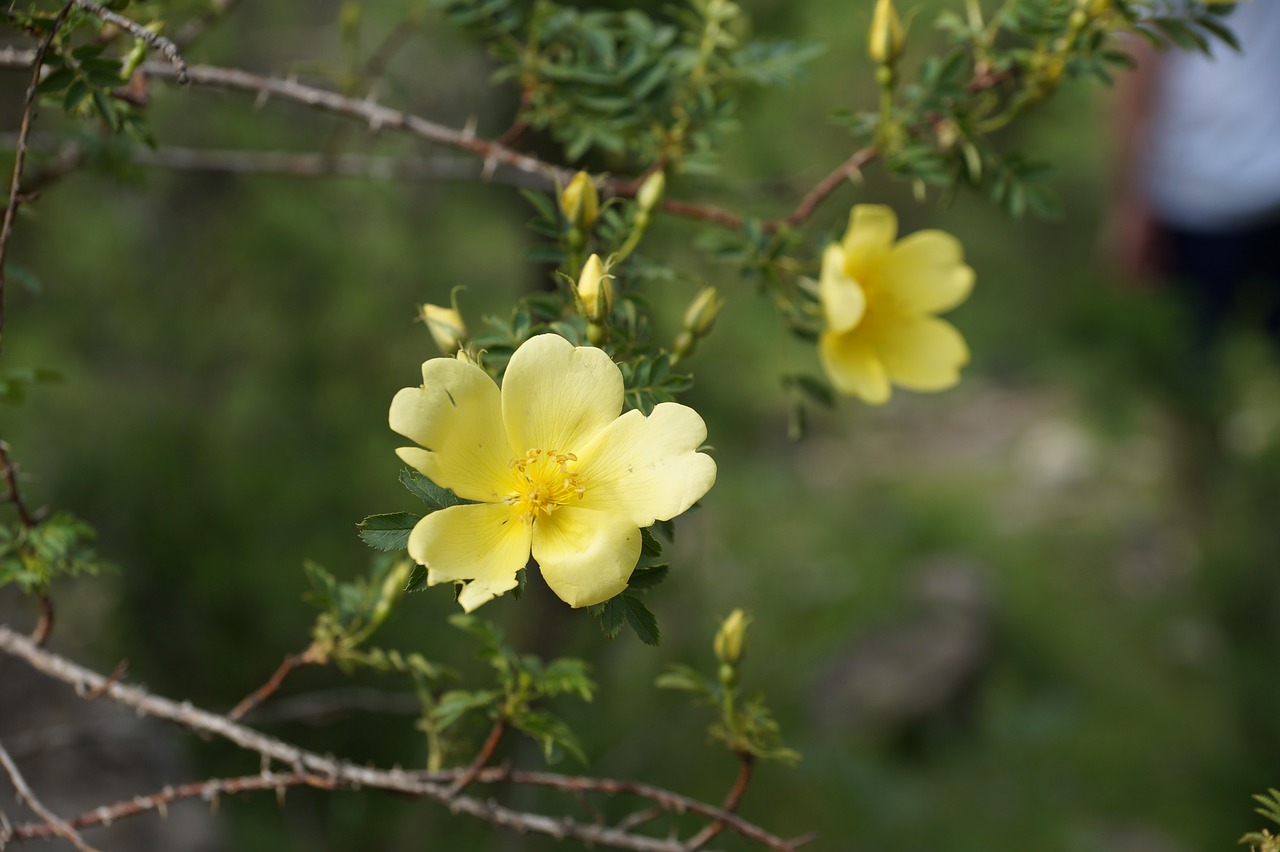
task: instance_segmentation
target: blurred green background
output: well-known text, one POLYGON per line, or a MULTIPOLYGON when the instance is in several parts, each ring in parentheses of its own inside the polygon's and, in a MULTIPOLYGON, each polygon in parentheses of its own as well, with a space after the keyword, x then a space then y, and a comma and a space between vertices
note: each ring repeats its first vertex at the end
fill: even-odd
MULTIPOLYGON (((812 232, 840 230, 853 201, 893 203, 906 231, 937 226, 957 234, 979 279, 974 296, 952 316, 975 356, 960 388, 939 396, 898 395, 888 407, 811 410, 806 438, 789 442, 781 374, 818 369, 813 351, 789 339, 764 299, 690 247, 688 222, 663 220, 643 250, 719 287, 729 300, 716 332, 689 363, 699 382, 685 400, 707 417, 721 476, 700 510, 677 522, 675 574, 648 599, 665 632, 661 648, 601 639, 592 618, 549 602, 545 588, 483 608, 522 648, 588 657, 603 689, 593 705, 558 704, 585 736, 592 774, 633 777, 716 802, 733 779, 733 758, 705 743, 703 715, 651 683, 670 661, 711 667, 710 639, 719 618, 740 605, 753 615, 746 679, 775 706, 787 742, 806 756, 797 769, 762 766, 741 811, 784 837, 817 831, 816 850, 1204 850, 1229 847, 1257 822, 1248 796, 1280 782, 1280 697, 1276 554, 1280 554, 1280 370, 1265 342, 1243 330, 1223 355, 1220 410, 1196 416, 1180 369, 1184 320, 1166 292, 1132 289, 1108 276, 1097 249, 1110 185, 1105 92, 1074 86, 1019 130, 1020 141, 1051 160, 1067 216, 1059 223, 1012 222, 973 196, 921 205, 870 168, 865 186, 842 188, 812 219, 812 232), (1206 457, 1195 439, 1208 420, 1225 450, 1206 457)), ((395 182, 117 169, 114 176, 85 171, 50 189, 18 224, 13 257, 43 281, 43 293, 10 292, 4 363, 58 369, 66 379, 0 414, 32 502, 68 509, 91 521, 119 572, 59 589, 55 646, 105 671, 127 656, 132 677, 170 696, 226 709, 309 641, 303 558, 353 578, 369 564, 353 524, 369 513, 412 509, 385 421, 388 401, 435 351, 414 310, 466 284, 461 306, 471 326, 541 280, 525 255, 531 209, 511 188, 473 181, 395 182)), ((725 148, 722 178, 674 180, 670 193, 778 216, 850 149, 848 135, 825 119, 829 108, 866 106, 875 98, 862 42, 871 4, 747 2, 759 33, 826 43, 805 82, 746 102, 743 129, 725 148)), ((494 832, 436 806, 375 793, 311 794, 223 799, 219 843, 233 849, 544 849, 553 842, 494 832)), ((507 126, 515 95, 489 86, 485 57, 430 14, 378 92, 387 103, 492 137, 507 126)), ((344 121, 292 105, 159 83, 152 110, 163 145, 315 151, 344 121)), ((281 74, 341 67, 337 3, 244 5, 189 54, 188 59, 281 74)), ((320 750, 388 765, 424 760, 411 715, 347 715, 324 727, 263 718, 263 729, 320 750)), ((444 624, 451 597, 440 588, 408 599, 381 640, 468 667, 470 641, 444 624)), ((257 758, 174 732, 190 750, 189 779, 257 771, 257 758)), ((346 148, 391 156, 453 155, 351 126, 346 148)), ((400 1, 363 5, 362 45, 372 47, 408 8, 400 1)), ((337 671, 301 670, 285 684, 285 697, 351 686, 337 671)), ((669 337, 694 288, 674 283, 658 294, 669 337)), ((5 114, 16 116, 26 77, 4 75, 5 114)), ((912 40, 928 41, 929 7, 914 22, 912 40)), ((405 684, 371 675, 358 683, 390 691, 405 684)), ((541 801, 516 791, 517 807, 541 801)), ((38 127, 61 122, 48 108, 38 127)))

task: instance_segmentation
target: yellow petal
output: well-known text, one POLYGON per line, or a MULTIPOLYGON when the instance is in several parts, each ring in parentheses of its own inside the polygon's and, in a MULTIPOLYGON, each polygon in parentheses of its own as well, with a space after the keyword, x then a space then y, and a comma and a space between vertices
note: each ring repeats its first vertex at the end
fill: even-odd
POLYGON ((855 331, 843 334, 828 331, 821 335, 819 341, 819 356, 823 368, 836 390, 843 394, 856 396, 871 404, 884 404, 890 397, 890 385, 884 366, 864 335, 855 331))
POLYGON ((883 205, 855 205, 851 211, 849 225, 842 241, 845 257, 845 271, 847 276, 852 278, 865 288, 871 286, 880 263, 890 250, 897 233, 897 219, 893 209, 883 205))
POLYGON ((431 513, 417 523, 411 532, 408 544, 409 556, 428 567, 428 585, 460 580, 472 580, 460 599, 467 611, 516 586, 516 572, 527 564, 531 548, 531 527, 521 521, 509 505, 501 503, 460 505, 431 513))
POLYGON ((623 590, 638 560, 641 550, 641 535, 638 528, 624 515, 572 506, 561 508, 547 517, 538 519, 533 532, 532 550, 545 580, 554 593, 572 607, 588 606, 605 601, 623 590))
POLYGON ((502 426, 500 397, 498 387, 479 367, 450 358, 436 358, 423 363, 423 387, 403 389, 396 394, 390 408, 389 423, 392 430, 415 441, 426 449, 404 448, 397 451, 400 457, 436 483, 467 499, 489 501, 497 499, 509 480, 508 462, 512 454, 502 426))
POLYGON ((862 319, 866 305, 865 295, 859 284, 845 274, 845 252, 839 244, 831 244, 824 252, 819 283, 819 297, 827 327, 833 331, 842 332, 854 328, 862 319))
POLYGON ((914 232, 895 245, 882 263, 879 274, 882 286, 891 291, 903 306, 917 313, 939 313, 955 307, 965 300, 971 292, 974 281, 974 271, 963 262, 963 249, 959 241, 949 234, 936 230, 914 232))
POLYGON ((692 408, 676 403, 660 403, 647 418, 635 410, 626 413, 600 432, 590 444, 578 450, 579 468, 586 490, 578 506, 624 515, 635 527, 646 527, 658 520, 668 520, 685 511, 709 490, 716 478, 716 464, 707 454, 695 451, 706 439, 706 428, 702 419, 692 408))
POLYGON ((623 380, 620 370, 602 350, 590 347, 573 347, 569 342, 554 334, 544 334, 525 341, 511 358, 502 386, 502 414, 514 453, 522 454, 529 448, 573 453, 597 432, 618 417, 623 403, 623 380))
POLYGON ((959 369, 969 361, 969 351, 960 333, 949 323, 933 317, 917 317, 877 329, 873 338, 873 345, 891 381, 904 387, 919 391, 934 391, 949 388, 959 381, 959 369))

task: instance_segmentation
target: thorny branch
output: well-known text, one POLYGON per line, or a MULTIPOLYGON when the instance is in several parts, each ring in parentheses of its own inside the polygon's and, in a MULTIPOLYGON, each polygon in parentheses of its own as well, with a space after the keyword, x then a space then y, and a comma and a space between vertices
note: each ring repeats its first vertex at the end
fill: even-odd
POLYGON ((230 721, 237 721, 256 706, 276 692, 287 676, 293 669, 305 665, 315 664, 322 661, 314 644, 301 654, 288 654, 273 674, 265 683, 243 699, 226 715, 230 721))
POLYGON ((5 292, 5 262, 14 222, 19 205, 23 199, 20 193, 21 177, 27 151, 27 142, 34 116, 36 96, 42 70, 44 57, 73 7, 74 0, 68 0, 51 25, 48 33, 35 51, 31 53, 26 66, 32 69, 21 116, 9 195, 0 229, 0 347, 3 343, 5 292))
MULTIPOLYGON (((755 758, 749 752, 737 752, 737 757, 739 761, 739 770, 733 786, 727 794, 722 806, 725 811, 735 812, 750 781, 755 758)), ((716 821, 709 824, 689 841, 686 847, 686 852, 695 852, 703 847, 723 830, 725 824, 721 821, 716 821)))
POLYGON ((91 0, 73 0, 76 6, 100 18, 125 30, 158 51, 173 65, 177 82, 183 84, 188 82, 187 67, 176 44, 170 40, 128 18, 106 8, 91 0))
POLYGON ((1 742, 0 745, 0 766, 4 769, 15 789, 19 800, 23 802, 42 819, 49 833, 56 834, 66 839, 81 852, 98 852, 95 848, 87 844, 75 829, 43 805, 30 788, 25 779, 1 742))
MULTIPOLYGON (((191 84, 256 93, 260 99, 275 97, 365 122, 371 131, 394 130, 408 133, 426 141, 465 151, 481 159, 484 165, 480 178, 488 180, 496 166, 505 166, 528 175, 534 187, 548 191, 567 184, 575 172, 513 149, 497 141, 487 140, 468 130, 459 130, 364 99, 352 98, 289 78, 270 77, 236 69, 202 65, 188 69, 191 84)), ((879 154, 875 148, 864 148, 840 164, 805 195, 795 209, 785 217, 763 221, 760 226, 767 231, 801 224, 811 216, 816 206, 879 154)), ((741 230, 746 218, 716 206, 666 199, 661 206, 669 214, 741 230)), ((604 194, 631 198, 639 189, 639 181, 615 178, 602 181, 599 188, 604 194)), ((6 48, 0 50, 0 68, 29 68, 36 58, 32 52, 6 48)), ((176 70, 163 63, 147 62, 140 68, 147 76, 176 80, 176 70)))
MULTIPOLYGON (((6 627, 0 625, 0 651, 21 658, 41 673, 71 685, 80 695, 99 694, 143 714, 172 721, 199 732, 216 735, 269 760, 286 765, 297 775, 322 777, 335 788, 365 787, 403 793, 442 802, 456 813, 466 813, 495 825, 637 852, 684 852, 685 844, 677 839, 661 840, 612 827, 579 822, 571 819, 517 811, 488 800, 450 793, 450 784, 470 771, 433 774, 367 767, 305 750, 184 702, 178 703, 123 683, 113 681, 48 651, 6 627)), ((634 782, 510 770, 502 767, 479 770, 473 779, 481 784, 501 781, 559 789, 571 793, 590 792, 608 795, 634 795, 677 813, 691 812, 722 823, 740 835, 776 852, 790 852, 797 847, 726 810, 659 788, 634 782)))

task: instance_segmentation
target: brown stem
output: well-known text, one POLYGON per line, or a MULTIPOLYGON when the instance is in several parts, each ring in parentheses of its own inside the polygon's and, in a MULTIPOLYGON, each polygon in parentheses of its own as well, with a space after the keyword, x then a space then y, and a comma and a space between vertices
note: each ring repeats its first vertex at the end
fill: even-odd
POLYGON ((806 194, 791 214, 781 221, 789 225, 799 225, 808 219, 819 204, 847 180, 852 178, 860 173, 861 168, 877 156, 878 152, 875 147, 867 147, 856 152, 849 158, 834 169, 806 194))
POLYGON ((54 624, 54 609, 49 594, 45 593, 38 596, 38 601, 40 608, 40 614, 36 625, 31 634, 31 640, 38 646, 43 646, 49 637, 54 624))
POLYGON ((456 795, 472 783, 493 756, 506 731, 506 721, 500 718, 494 723, 484 743, 473 761, 467 768, 448 789, 448 794, 452 796, 456 795))
POLYGON ((72 0, 76 6, 100 18, 125 30, 162 54, 174 66, 177 82, 184 84, 188 83, 187 67, 176 44, 167 38, 149 30, 132 20, 100 5, 92 0, 72 0))
POLYGON ((19 205, 24 197, 20 194, 21 176, 27 151, 27 143, 34 115, 36 97, 44 58, 74 5, 74 0, 68 0, 55 18, 48 33, 34 53, 30 65, 32 71, 21 115, 9 196, 0 227, 0 347, 3 343, 5 312, 4 308, 5 264, 14 222, 19 205))
MULTIPOLYGON (((369 767, 308 751, 185 703, 178 703, 124 683, 107 683, 105 677, 37 646, 25 637, 0 625, 0 651, 20 658, 47 676, 73 685, 79 693, 101 689, 106 697, 141 714, 169 720, 195 731, 215 735, 269 760, 289 766, 295 773, 319 775, 341 788, 375 788, 431 799, 447 805, 454 812, 465 813, 499 826, 638 852, 682 852, 684 844, 677 840, 659 840, 607 827, 582 823, 559 817, 515 811, 491 801, 462 795, 450 796, 446 784, 457 779, 457 772, 431 774, 369 767)), ((610 795, 631 795, 645 798, 675 813, 692 812, 721 822, 745 838, 777 852, 793 852, 795 846, 723 809, 661 788, 636 782, 568 776, 535 772, 514 772, 504 768, 491 768, 479 770, 475 780, 482 783, 504 782, 549 787, 570 792, 587 791, 610 795)))
POLYGON ((322 661, 317 646, 313 645, 301 654, 291 654, 285 657, 273 674, 265 683, 243 699, 226 715, 229 720, 236 721, 268 698, 277 691, 285 679, 294 669, 304 665, 317 664, 322 661))
MULTIPOLYGON (((748 752, 740 751, 736 753, 739 763, 739 770, 736 778, 722 805, 723 810, 730 812, 735 811, 750 781, 755 757, 748 752)), ((719 819, 709 824, 690 840, 685 848, 685 852, 696 852, 723 830, 725 823, 719 819)))
MULTIPOLYGON (((23 802, 43 820, 49 834, 55 834, 67 840, 81 852, 99 852, 93 847, 88 845, 74 828, 44 806, 31 790, 25 779, 5 748, 0 743, 0 765, 5 771, 17 792, 18 799, 23 802)), ((17 837, 16 830, 12 836, 17 837)))

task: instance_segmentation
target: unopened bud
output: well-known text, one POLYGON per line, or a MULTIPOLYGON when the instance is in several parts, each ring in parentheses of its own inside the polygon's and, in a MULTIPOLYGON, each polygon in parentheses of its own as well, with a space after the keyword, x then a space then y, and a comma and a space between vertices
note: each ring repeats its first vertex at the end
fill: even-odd
POLYGON ((743 657, 745 649, 745 634, 750 621, 746 616, 743 610, 739 608, 734 610, 724 621, 715 636, 713 646, 716 657, 723 664, 730 666, 737 666, 743 657))
POLYGON ((594 323, 598 323, 606 319, 612 311, 614 295, 610 276, 606 272, 598 254, 592 254, 586 261, 577 284, 577 293, 583 304, 585 318, 594 323))
POLYGON ((467 333, 464 323, 458 311, 454 308, 448 308, 430 304, 422 304, 420 311, 420 316, 438 348, 445 354, 451 354, 458 350, 467 333))
POLYGON ((665 190, 665 176, 663 171, 657 171, 650 175, 643 183, 637 192, 636 199, 640 209, 647 212, 653 210, 662 200, 665 190))
POLYGON ((590 230, 598 217, 599 205, 598 193, 589 175, 583 171, 579 171, 561 193, 560 198, 561 209, 570 226, 584 233, 590 230))
POLYGON ((686 311, 683 320, 683 326, 697 337, 702 337, 709 333, 714 324, 723 303, 715 287, 706 287, 697 296, 686 311))
POLYGON ((877 65, 894 65, 903 53, 905 37, 901 21, 892 0, 877 0, 872 18, 868 36, 868 51, 871 58, 877 65))

